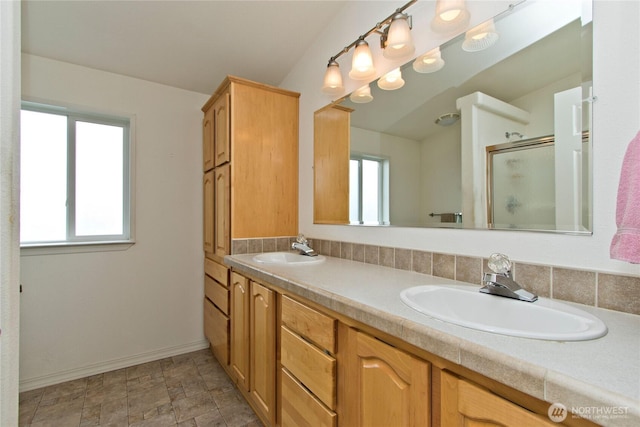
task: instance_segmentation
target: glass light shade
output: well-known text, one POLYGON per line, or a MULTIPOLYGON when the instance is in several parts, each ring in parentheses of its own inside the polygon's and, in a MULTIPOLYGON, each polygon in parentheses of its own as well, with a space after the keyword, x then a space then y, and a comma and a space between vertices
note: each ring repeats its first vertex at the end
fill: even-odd
POLYGON ((466 7, 464 0, 438 0, 436 4, 436 10, 435 15, 431 23, 432 30, 439 33, 453 33, 467 27, 470 19, 470 15, 466 7))
POLYGON ((416 72, 423 73, 432 73, 437 71, 443 68, 446 62, 441 58, 441 52, 439 47, 436 48, 420 56, 415 60, 413 64, 413 68, 416 72))
POLYGON ((356 80, 365 80, 375 76, 375 70, 371 51, 367 42, 363 40, 359 40, 356 45, 352 61, 352 68, 349 73, 349 77, 356 80))
POLYGON ((498 40, 499 36, 495 28, 494 20, 492 19, 481 24, 466 32, 464 41, 462 45, 462 49, 469 52, 481 51, 490 47, 498 40))
POLYGON ((383 57, 390 59, 398 59, 407 58, 413 55, 415 49, 411 35, 410 28, 407 15, 399 13, 393 18, 388 28, 387 36, 383 53, 383 57))
POLYGON ((383 76, 378 81, 378 85, 380 89, 387 90, 393 90, 398 89, 404 86, 405 82, 402 78, 401 72, 400 68, 396 68, 383 76))
POLYGON ((339 64, 335 61, 330 61, 327 67, 325 74, 322 88, 322 92, 331 95, 338 95, 342 93, 344 89, 341 72, 340 73, 339 64))
POLYGON ((369 83, 353 92, 350 96, 350 100, 355 103, 367 103, 373 101, 373 96, 371 95, 371 91, 369 83))

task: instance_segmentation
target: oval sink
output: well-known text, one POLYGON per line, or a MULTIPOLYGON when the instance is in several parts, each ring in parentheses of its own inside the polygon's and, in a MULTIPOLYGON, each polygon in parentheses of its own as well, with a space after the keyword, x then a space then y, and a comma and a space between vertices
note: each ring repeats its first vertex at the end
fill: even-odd
POLYGON ((578 341, 598 338, 607 334, 607 327, 600 319, 584 311, 543 297, 532 303, 519 301, 508 298, 480 293, 477 287, 426 285, 409 288, 402 291, 400 295, 402 301, 411 308, 436 319, 473 329, 505 335, 546 340, 569 341, 578 341))
POLYGON ((253 260, 259 263, 269 264, 290 265, 297 265, 316 264, 324 261, 325 257, 321 255, 311 256, 302 255, 296 252, 266 252, 254 256, 253 260))

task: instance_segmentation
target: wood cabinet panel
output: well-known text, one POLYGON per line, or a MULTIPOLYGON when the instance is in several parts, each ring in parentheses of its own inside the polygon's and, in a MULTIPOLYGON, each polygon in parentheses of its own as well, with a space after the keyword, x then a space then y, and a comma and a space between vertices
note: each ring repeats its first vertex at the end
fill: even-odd
POLYGON ((295 379, 286 369, 282 369, 282 394, 282 404, 281 427, 337 427, 337 414, 327 408, 295 379))
POLYGON ((350 114, 352 110, 338 106, 333 106, 316 111, 314 115, 314 223, 335 224, 349 224, 349 171, 350 149, 350 114))
POLYGON ((226 315, 230 314, 229 313, 229 290, 218 283, 209 276, 205 274, 205 296, 213 302, 217 307, 222 312, 226 315))
POLYGON ((233 220, 231 237, 235 239, 242 238, 297 235, 298 229, 298 98, 291 93, 286 94, 269 88, 231 83, 232 104, 231 157, 233 198, 232 203, 233 220))
POLYGON ((281 314, 283 324, 293 331, 313 342, 321 348, 335 354, 336 350, 336 320, 304 305, 290 298, 283 296, 281 314))
POLYGON ((347 356, 349 366, 343 371, 347 377, 344 381, 347 399, 353 399, 352 403, 344 406, 354 408, 354 413, 348 415, 347 425, 358 427, 387 426, 399 426, 423 427, 430 425, 430 364, 407 353, 363 333, 351 330, 349 338, 355 341, 353 348, 354 354, 347 356))
POLYGON ((213 104, 214 116, 214 156, 215 166, 219 166, 230 161, 230 94, 227 92, 220 96, 218 100, 213 104))
POLYGON ((238 385, 249 392, 249 354, 250 346, 249 315, 250 292, 248 279, 232 271, 231 276, 231 297, 230 318, 231 322, 230 343, 230 361, 231 369, 237 381, 238 385))
POLYGON ((208 171, 214 167, 214 109, 212 108, 206 110, 204 115, 203 122, 203 170, 204 172, 208 171))
POLYGON ((225 287, 229 288, 229 268, 210 259, 205 258, 204 262, 205 274, 208 275, 214 279, 220 284, 225 287))
POLYGON ((231 253, 230 231, 231 213, 230 198, 231 200, 230 168, 229 164, 226 164, 214 169, 215 175, 215 189, 214 193, 215 197, 214 210, 214 251, 215 255, 222 257, 231 253))
POLYGON ((206 257, 210 257, 215 253, 214 244, 214 171, 209 171, 203 175, 203 249, 206 257))
POLYGON ((275 348, 276 344, 275 329, 276 314, 275 303, 275 293, 267 288, 251 280, 250 327, 251 346, 250 353, 250 394, 258 409, 271 424, 275 426, 276 410, 276 353, 275 348))
POLYGON ((206 298, 204 298, 204 332, 206 337, 210 343, 212 351, 223 367, 229 364, 229 318, 223 314, 206 298))
POLYGON ((481 387, 447 372, 443 372, 441 378, 441 416, 443 426, 496 427, 504 426, 535 427, 548 427, 560 425, 547 418, 529 411, 481 387))
POLYGON ((281 365, 294 375, 297 379, 331 409, 335 409, 336 405, 336 384, 335 380, 336 372, 336 360, 332 357, 320 351, 314 346, 289 330, 286 326, 281 326, 281 365))

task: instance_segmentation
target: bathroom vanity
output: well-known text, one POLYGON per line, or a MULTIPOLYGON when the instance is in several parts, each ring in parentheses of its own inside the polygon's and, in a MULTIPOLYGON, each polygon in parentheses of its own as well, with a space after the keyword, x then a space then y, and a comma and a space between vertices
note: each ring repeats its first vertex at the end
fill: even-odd
MULTIPOLYGON (((217 358, 267 426, 368 426, 372 425, 447 426, 482 420, 490 425, 558 425, 548 416, 559 404, 602 425, 636 425, 640 422, 639 405, 639 386, 640 318, 633 315, 580 306, 606 323, 609 331, 604 337, 593 340, 565 342, 520 338, 479 331, 436 320, 409 308, 400 299, 401 290, 420 285, 458 285, 462 283, 437 277, 329 257, 320 262, 298 265, 259 262, 251 254, 227 256, 224 261, 232 270, 229 348, 232 356, 230 363, 223 358, 217 358), (608 415, 597 414, 593 411, 608 411, 608 415)), ((589 421, 568 413, 563 425, 594 425, 589 421)), ((205 321, 205 331, 214 328, 205 321)), ((213 348, 224 344, 211 342, 213 348)), ((514 300, 512 304, 530 304, 514 300)))

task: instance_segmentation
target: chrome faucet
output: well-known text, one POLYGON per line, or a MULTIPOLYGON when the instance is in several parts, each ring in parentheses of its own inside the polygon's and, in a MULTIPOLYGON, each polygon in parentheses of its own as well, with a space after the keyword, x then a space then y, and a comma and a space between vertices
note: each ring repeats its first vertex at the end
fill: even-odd
POLYGON ((317 256, 317 254, 309 245, 307 240, 303 234, 299 234, 296 239, 296 241, 292 243, 291 248, 294 250, 298 250, 302 255, 313 256, 317 256))
POLYGON ((521 288, 520 285, 513 280, 511 272, 511 262, 507 256, 499 253, 494 253, 489 258, 488 266, 494 273, 485 273, 483 279, 484 287, 480 288, 480 292, 495 295, 506 297, 528 302, 533 302, 537 300, 537 295, 531 293, 521 288))

